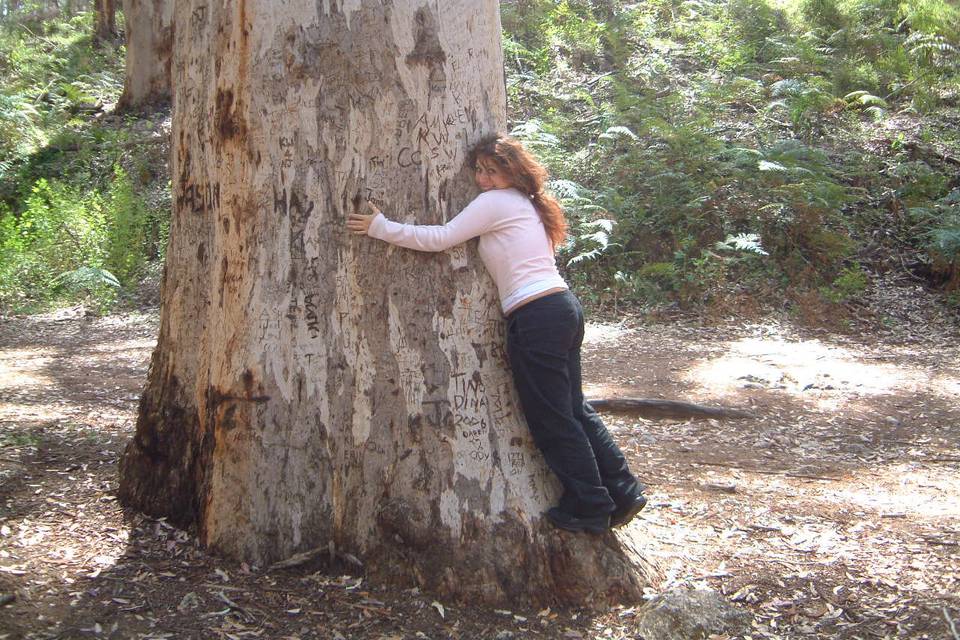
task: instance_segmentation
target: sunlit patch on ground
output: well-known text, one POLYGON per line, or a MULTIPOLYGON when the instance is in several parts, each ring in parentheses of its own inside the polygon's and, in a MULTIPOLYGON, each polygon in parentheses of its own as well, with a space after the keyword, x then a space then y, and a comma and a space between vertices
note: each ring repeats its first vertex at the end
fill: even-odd
POLYGON ((623 324, 603 323, 590 323, 585 326, 584 343, 585 347, 587 347, 598 344, 610 343, 630 334, 633 331, 627 328, 623 324))
POLYGON ((934 465, 919 465, 915 463, 877 465, 869 475, 852 479, 846 483, 822 492, 821 497, 826 502, 847 505, 861 510, 854 512, 863 514, 864 510, 880 513, 885 517, 921 518, 925 520, 952 519, 960 518, 960 474, 938 468, 934 465))
POLYGON ((769 336, 762 338, 744 338, 722 344, 723 353, 697 363, 683 376, 687 381, 716 396, 749 395, 750 390, 764 390, 787 394, 812 402, 823 409, 837 409, 862 397, 907 393, 921 388, 945 395, 958 387, 958 379, 954 375, 935 372, 926 367, 884 362, 900 355, 892 352, 887 355, 811 340, 794 341, 769 336))
POLYGON ((0 402, 7 393, 13 390, 26 391, 47 386, 52 383, 50 377, 39 373, 54 359, 42 350, 8 349, 0 349, 0 395, 0 402))

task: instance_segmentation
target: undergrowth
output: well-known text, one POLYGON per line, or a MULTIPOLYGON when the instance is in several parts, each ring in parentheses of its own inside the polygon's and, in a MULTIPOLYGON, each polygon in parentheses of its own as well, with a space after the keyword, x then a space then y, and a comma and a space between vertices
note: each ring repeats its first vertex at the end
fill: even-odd
POLYGON ((124 52, 109 45, 95 46, 91 38, 92 20, 89 12, 66 18, 33 17, 29 12, 6 18, 0 25, 0 282, 0 312, 27 312, 82 301, 103 312, 136 286, 147 270, 161 258, 168 226, 168 198, 149 193, 161 177, 152 156, 157 140, 145 138, 144 128, 137 120, 103 116, 122 91, 124 52))
POLYGON ((536 148, 549 165, 571 218, 572 239, 560 254, 568 276, 585 296, 600 305, 634 303, 650 309, 718 307, 722 311, 820 304, 826 317, 861 296, 870 286, 871 276, 893 267, 891 257, 949 292, 956 289, 960 247, 957 223, 959 135, 955 126, 960 88, 960 9, 946 1, 840 0, 654 0, 645 3, 523 0, 502 4, 509 96, 515 134, 536 148))
MULTIPOLYGON (((830 316, 864 296, 877 275, 906 268, 956 303, 960 286, 960 9, 945 0, 653 0, 641 3, 612 0, 516 0, 501 3, 511 127, 549 166, 570 218, 572 235, 558 256, 565 275, 593 305, 730 312, 779 307, 830 316)), ((123 47, 93 45, 89 12, 66 18, 5 17, 0 24, 0 312, 33 310, 84 299, 104 310, 130 293, 162 260, 170 201, 168 179, 157 159, 158 124, 109 114, 122 88, 123 47)))

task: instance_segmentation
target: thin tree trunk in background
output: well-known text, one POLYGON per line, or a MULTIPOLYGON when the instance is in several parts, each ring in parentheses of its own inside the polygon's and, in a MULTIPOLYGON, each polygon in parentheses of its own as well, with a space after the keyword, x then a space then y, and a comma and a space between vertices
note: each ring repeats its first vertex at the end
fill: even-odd
POLYGON ((464 154, 474 143, 506 126, 498 3, 492 1, 291 0, 287 2, 178 0, 175 13, 173 169, 174 209, 164 282, 161 329, 134 436, 122 459, 120 493, 125 504, 197 529, 203 544, 260 566, 312 548, 332 548, 361 558, 369 579, 423 587, 441 596, 474 602, 596 605, 637 598, 657 571, 613 534, 595 537, 558 532, 540 516, 557 499, 558 487, 533 444, 517 404, 504 352, 504 326, 495 289, 472 244, 440 254, 421 254, 344 233, 344 217, 365 197, 406 222, 439 223, 457 213, 476 193, 464 154))
POLYGON ((123 9, 125 24, 126 56, 124 89, 118 104, 118 111, 141 109, 146 106, 155 106, 168 102, 170 98, 171 68, 173 40, 173 0, 123 0, 123 9))
POLYGON ((95 21, 94 32, 95 39, 101 43, 113 41, 117 36, 115 16, 115 0, 94 0, 95 21))

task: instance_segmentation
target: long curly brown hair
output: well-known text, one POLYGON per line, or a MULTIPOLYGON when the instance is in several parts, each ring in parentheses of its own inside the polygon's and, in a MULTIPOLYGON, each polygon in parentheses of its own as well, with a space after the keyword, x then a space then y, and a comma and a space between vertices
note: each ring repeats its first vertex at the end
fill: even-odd
POLYGON ((545 191, 545 184, 549 173, 532 154, 516 139, 506 135, 499 134, 483 140, 472 149, 469 156, 469 163, 475 170, 479 161, 483 159, 491 160, 499 165, 510 181, 512 186, 529 197, 538 213, 553 247, 557 247, 563 243, 566 237, 568 227, 562 207, 557 199, 545 191))

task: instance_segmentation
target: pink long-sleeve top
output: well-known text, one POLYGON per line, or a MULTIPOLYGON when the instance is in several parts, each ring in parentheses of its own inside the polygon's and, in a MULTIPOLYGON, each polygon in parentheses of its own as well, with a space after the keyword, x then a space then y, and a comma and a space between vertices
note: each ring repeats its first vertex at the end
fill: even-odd
POLYGON ((482 260, 497 286, 503 313, 508 314, 523 301, 545 290, 567 286, 557 269, 553 250, 539 215, 529 198, 517 190, 512 188, 486 191, 478 196, 456 216, 444 225, 417 225, 392 222, 380 213, 373 219, 367 232, 369 236, 400 246, 416 250, 435 252, 442 251, 479 236, 478 250, 482 260))

